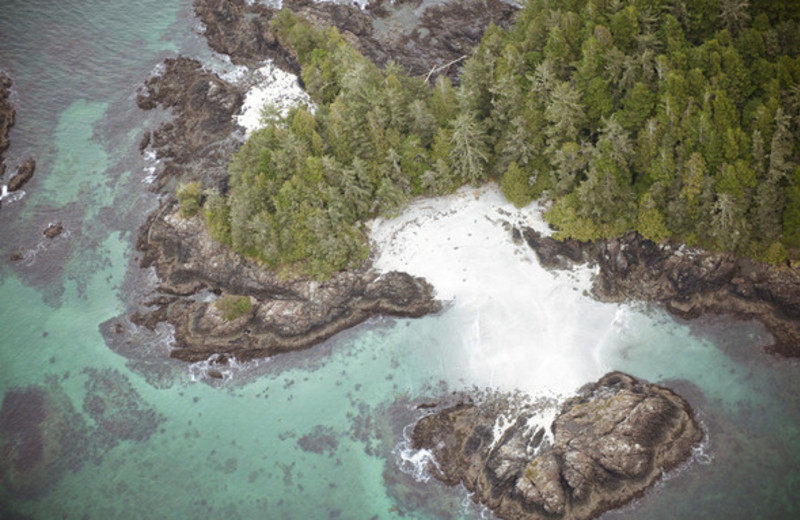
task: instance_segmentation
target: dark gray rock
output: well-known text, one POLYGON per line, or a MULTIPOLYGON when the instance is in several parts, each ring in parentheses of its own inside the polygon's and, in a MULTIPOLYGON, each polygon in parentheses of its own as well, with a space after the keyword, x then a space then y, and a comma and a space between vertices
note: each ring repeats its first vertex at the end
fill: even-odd
POLYGON ((138 242, 138 248, 145 251, 143 266, 154 265, 161 281, 158 296, 149 303, 156 309, 134 315, 133 321, 151 328, 161 321, 168 321, 175 326, 175 346, 170 355, 188 361, 204 360, 215 354, 223 354, 244 360, 269 356, 282 352, 307 348, 377 315, 417 317, 441 310, 441 304, 433 298, 433 287, 424 280, 404 273, 392 272, 380 275, 366 266, 338 273, 328 280, 286 279, 212 241, 199 217, 187 220, 177 215, 177 205, 173 202, 162 207, 143 230, 138 242), (220 310, 211 302, 199 300, 193 296, 201 291, 249 297, 252 305, 249 311, 230 321, 224 319, 220 310))
POLYGON ((3 159, 3 154, 8 148, 10 144, 8 136, 10 129, 14 124, 16 111, 9 101, 10 91, 13 84, 12 80, 6 74, 0 74, 0 178, 5 173, 5 165, 3 159))
POLYGON ((35 160, 33 158, 29 158, 18 168, 16 174, 8 181, 8 191, 11 192, 17 191, 23 187, 33 176, 35 172, 36 164, 35 160))
POLYGON ((47 227, 43 232, 43 235, 48 238, 51 239, 55 238, 63 233, 64 228, 62 222, 58 221, 60 222, 54 223, 50 223, 47 227))
POLYGON ((183 57, 165 59, 163 73, 148 79, 135 99, 139 107, 147 111, 158 107, 172 110, 173 117, 151 133, 146 133, 140 145, 142 150, 149 145, 164 165, 153 185, 156 190, 170 191, 176 180, 184 182, 200 180, 207 186, 218 186, 227 176, 227 167, 233 152, 241 143, 241 139, 235 136, 236 126, 232 116, 242 108, 243 94, 240 88, 221 79, 215 74, 204 69, 199 61, 183 57))
POLYGON ((731 255, 654 243, 635 233, 628 233, 622 237, 589 243, 572 240, 561 242, 548 237, 542 237, 532 229, 523 229, 522 234, 545 268, 563 269, 579 263, 587 263, 599 266, 599 272, 593 284, 593 293, 599 300, 614 302, 636 300, 661 303, 673 314, 686 319, 693 319, 705 313, 730 314, 743 319, 756 319, 762 322, 774 337, 774 344, 765 346, 769 352, 791 357, 800 357, 800 269, 796 266, 776 266, 758 263, 731 255))
POLYGON ((642 494, 667 472, 687 460, 704 436, 688 404, 669 389, 645 383, 625 374, 614 372, 581 389, 578 395, 565 403, 551 426, 552 441, 542 441, 544 430, 533 431, 527 425, 531 412, 517 412, 504 405, 504 398, 496 396, 479 404, 460 404, 424 417, 415 425, 411 438, 412 448, 431 450, 437 463, 428 467, 434 477, 450 485, 463 484, 473 495, 473 499, 487 506, 500 518, 537 520, 552 519, 587 520, 625 504, 642 494), (518 413, 517 421, 495 440, 493 428, 499 415, 509 416, 518 413))

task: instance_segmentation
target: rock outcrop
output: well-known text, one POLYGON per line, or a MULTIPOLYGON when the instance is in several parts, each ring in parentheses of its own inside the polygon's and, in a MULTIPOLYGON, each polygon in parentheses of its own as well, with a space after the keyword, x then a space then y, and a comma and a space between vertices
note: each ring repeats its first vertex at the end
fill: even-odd
POLYGON ((241 143, 241 138, 235 136, 236 126, 232 116, 242 108, 243 96, 240 87, 220 79, 217 75, 203 68, 199 61, 183 57, 165 59, 162 72, 146 80, 144 87, 137 95, 136 102, 141 109, 148 110, 158 107, 172 110, 173 117, 143 139, 141 149, 151 146, 164 165, 153 185, 155 190, 162 190, 177 178, 184 181, 203 180, 206 185, 215 185, 227 176, 227 166, 233 152, 241 143))
POLYGON ((8 137, 9 132, 15 121, 15 110, 9 101, 10 91, 13 84, 12 80, 6 74, 0 74, 0 178, 5 172, 5 164, 3 159, 3 155, 10 145, 8 137))
MULTIPOLYGON (((13 84, 12 80, 5 74, 0 74, 0 179, 5 174, 6 168, 5 160, 3 155, 10 145, 9 138, 10 129, 14 125, 16 116, 16 110, 10 102, 11 88, 13 84)), ((29 158, 18 167, 16 172, 9 180, 6 188, 9 194, 19 190, 31 179, 35 171, 36 163, 33 158, 29 158)), ((0 198, 0 207, 2 207, 2 201, 0 198)), ((0 184, 4 184, 1 180, 0 184)))
POLYGON ((669 311, 683 318, 692 319, 704 313, 730 314, 745 319, 756 319, 762 322, 774 337, 775 343, 766 347, 771 352, 790 357, 800 357, 800 268, 788 266, 778 267, 729 255, 656 244, 635 233, 630 233, 620 238, 588 243, 571 240, 561 242, 545 237, 530 229, 523 229, 522 235, 545 267, 563 269, 578 263, 598 264, 599 270, 593 286, 593 295, 604 301, 642 300, 664 304, 669 311))
POLYGON ((244 360, 269 356, 282 352, 310 347, 345 329, 356 325, 375 315, 415 317, 438 311, 442 305, 433 298, 433 287, 422 279, 396 272, 380 275, 365 267, 339 273, 323 283, 306 279, 282 280, 277 274, 252 261, 246 259, 211 240, 199 218, 185 219, 178 215, 176 203, 167 203, 153 217, 140 236, 138 248, 145 251, 143 266, 154 265, 160 279, 159 295, 153 300, 154 310, 134 315, 133 322, 153 328, 159 321, 168 321, 175 326, 175 344, 171 356, 191 362, 207 359, 215 354, 244 360), (228 320, 214 302, 215 295, 249 298, 249 303, 238 316, 228 320))
POLYGON ((614 372, 581 389, 577 396, 566 402, 552 424, 550 431, 528 427, 528 421, 534 412, 519 412, 514 423, 496 439, 494 431, 500 414, 509 415, 502 398, 497 396, 480 404, 462 403, 424 417, 415 425, 411 437, 412 449, 428 449, 436 460, 427 467, 433 476, 449 485, 463 484, 472 494, 474 500, 487 506, 498 518, 524 520, 587 520, 625 504, 642 494, 668 471, 687 460, 704 436, 688 404, 669 389, 641 382, 625 374, 614 372))
POLYGON ((63 233, 64 229, 63 223, 60 221, 53 223, 49 223, 47 227, 43 231, 43 235, 49 239, 53 239, 57 237, 63 233))
POLYGON ((29 158, 18 168, 16 174, 8 181, 8 191, 12 192, 20 190, 33 176, 35 172, 36 164, 35 160, 33 158, 29 158))

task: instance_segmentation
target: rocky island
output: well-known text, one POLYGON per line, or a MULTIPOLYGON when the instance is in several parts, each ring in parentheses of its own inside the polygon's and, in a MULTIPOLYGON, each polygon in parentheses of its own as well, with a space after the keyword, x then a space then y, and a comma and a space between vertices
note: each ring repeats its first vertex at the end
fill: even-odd
MULTIPOLYGON (((462 484, 501 518, 554 518, 587 519, 634 500, 666 472, 687 460, 703 436, 688 404, 670 390, 613 372, 567 401, 551 425, 527 427, 534 411, 507 410, 502 397, 449 407, 422 418, 413 429, 412 447, 430 450, 436 461, 428 470, 447 484, 462 484), (497 438, 494 430, 499 416, 511 414, 514 423, 497 438)), ((197 210, 187 214, 171 195, 142 227, 137 246, 144 254, 140 265, 154 268, 161 282, 157 291, 132 318, 133 323, 152 328, 162 321, 174 325, 173 357, 192 362, 207 360, 224 365, 231 356, 243 361, 308 347, 376 315, 421 316, 442 309, 429 282, 400 272, 377 273, 365 261, 322 278, 281 274, 213 239, 197 210)), ((770 265, 731 254, 682 248, 662 239, 659 244, 632 231, 615 238, 554 240, 527 228, 513 229, 515 239, 524 240, 536 253, 543 267, 564 269, 585 262, 599 267, 592 294, 604 301, 644 300, 661 303, 673 313, 690 319, 708 311, 762 320, 774 336, 771 352, 797 357, 800 319, 800 278, 795 267, 770 265)), ((170 196, 178 183, 194 182, 209 190, 196 197, 201 208, 208 198, 231 191, 228 165, 243 142, 233 117, 243 109, 244 87, 224 80, 194 60, 180 57, 166 61, 160 74, 148 80, 136 99, 142 109, 171 108, 173 117, 142 140, 141 149, 152 149, 163 164, 152 187, 170 196)), ((379 66, 395 61, 416 76, 448 75, 458 83, 461 63, 491 21, 508 28, 514 9, 500 1, 483 11, 471 3, 415 10, 416 26, 404 26, 399 21, 415 3, 375 4, 365 10, 338 4, 319 4, 302 0, 285 2, 283 7, 318 26, 335 25, 346 42, 379 66), (480 10, 482 17, 465 16, 480 10)), ((290 36, 277 36, 271 27, 277 12, 259 3, 196 0, 195 9, 212 49, 230 56, 233 63, 255 68, 268 59, 287 71, 302 74, 309 55, 300 56, 290 36)), ((527 189, 514 184, 517 167, 499 159, 492 167, 509 167, 500 185, 511 200, 522 203, 538 189, 530 176, 527 189)), ((599 133, 595 154, 625 133, 612 119, 599 133)), ((507 151, 520 161, 534 159, 506 143, 507 151)), ((501 133, 496 147, 512 137, 501 133)))
MULTIPOLYGON (((60 206, 60 219, 34 228, 35 248, 14 253, 4 275, 8 378, 0 414, 0 517, 160 515, 166 506, 176 516, 377 518, 483 516, 511 519, 671 518, 743 516, 794 517, 797 461, 797 364, 759 351, 798 357, 800 320, 800 9, 789 2, 714 0, 689 13, 676 2, 607 1, 405 0, 330 4, 307 0, 193 0, 194 19, 183 0, 106 10, 73 24, 50 23, 82 12, 71 2, 42 16, 31 9, 11 9, 12 26, 36 28, 11 53, 18 85, 27 85, 39 112, 20 143, 50 142, 46 198, 4 209, 25 218, 3 229, 11 239, 60 206), (141 114, 131 114, 130 78, 154 71, 135 94, 141 114), (690 324, 664 316, 662 308, 681 318, 725 314, 690 324), (277 90, 277 104, 255 115, 262 98, 277 90), (70 58, 36 77, 72 44, 70 58), (176 46, 197 57, 174 56, 152 67, 176 46), (383 320, 380 316, 417 317, 434 313, 428 320, 383 320), (291 90, 303 91, 300 104, 288 107, 291 90), (599 300, 655 305, 608 305, 599 300), (136 250, 129 260, 132 225, 136 250)), ((0 77, 0 153, 6 146, 16 92, 0 77)), ((3 203, 13 203, 35 169, 32 161, 15 178, 2 177, 3 203)))
MULTIPOLYGON (((769 351, 793 357, 800 355, 800 276, 775 235, 753 237, 749 248, 768 247, 772 265, 731 253, 682 248, 667 236, 662 214, 652 212, 660 192, 647 192, 635 227, 644 233, 614 231, 631 217, 608 221, 591 196, 605 182, 603 195, 621 202, 610 211, 638 213, 625 186, 598 179, 592 160, 621 171, 638 166, 628 135, 646 116, 624 112, 637 103, 652 115, 644 84, 655 76, 646 67, 636 84, 638 100, 616 100, 621 115, 573 114, 589 127, 583 130, 556 115, 554 105, 575 93, 547 76, 566 78, 569 70, 539 65, 527 79, 547 106, 528 100, 531 122, 514 116, 514 104, 504 103, 509 87, 502 77, 491 87, 479 75, 496 67, 518 81, 526 59, 538 64, 540 54, 516 55, 515 45, 533 45, 530 41, 502 44, 502 30, 510 29, 516 8, 502 2, 473 2, 429 6, 419 2, 373 3, 365 9, 347 5, 288 0, 282 5, 295 18, 279 20, 277 11, 257 2, 196 0, 194 6, 211 48, 252 71, 270 59, 277 67, 301 76, 319 102, 331 103, 321 76, 335 84, 339 63, 324 54, 334 47, 348 45, 377 65, 401 66, 408 74, 426 78, 447 77, 457 86, 463 80, 461 68, 488 26, 492 28, 466 73, 468 83, 458 99, 437 81, 439 131, 415 120, 431 151, 415 148, 411 168, 420 168, 417 178, 396 181, 405 194, 442 194, 462 184, 497 179, 508 199, 521 206, 542 193, 573 193, 555 201, 549 219, 569 232, 559 241, 528 228, 513 229, 514 239, 526 241, 544 267, 562 269, 586 263, 599 267, 592 294, 603 301, 645 300, 662 304, 672 313, 689 319, 710 312, 761 320, 776 339, 769 351), (455 116, 457 103, 484 118, 488 136, 472 128, 472 138, 494 143, 496 158, 487 159, 487 148, 479 148, 468 160, 457 157, 459 125, 470 125, 467 115, 455 116), (556 171, 551 182, 537 172, 545 157, 556 171), (443 153, 432 172, 420 169, 429 154, 443 153), (316 56, 297 38, 307 38, 321 46, 316 56), (333 36, 313 32, 329 24, 339 29, 333 36), (576 197, 587 200, 585 207, 574 208, 576 197), (310 21, 310 26, 292 27, 299 19, 310 21)), ((136 100, 141 109, 171 109, 171 118, 142 139, 140 150, 152 150, 161 163, 152 188, 168 196, 141 228, 136 248, 143 252, 141 267, 154 267, 161 284, 130 320, 151 330, 164 321, 175 328, 171 356, 188 362, 209 361, 211 365, 270 356, 309 347, 376 315, 417 317, 442 310, 431 283, 403 272, 374 272, 368 259, 318 278, 265 267, 264 263, 234 250, 210 233, 214 217, 200 210, 213 198, 225 200, 241 181, 229 174, 229 165, 244 142, 234 117, 242 111, 247 86, 226 81, 195 60, 181 57, 166 60, 159 73, 146 81, 136 100), (191 213, 172 194, 192 182, 198 188, 191 213)), ((686 461, 704 436, 688 404, 671 390, 612 372, 564 403, 552 424, 530 427, 535 410, 510 410, 503 395, 451 406, 425 416, 413 427, 412 448, 429 450, 435 460, 428 468, 433 476, 449 485, 462 484, 500 518, 590 519, 639 497, 662 475, 686 461), (499 417, 512 417, 511 426, 496 434, 499 417)), ((754 166, 788 177, 787 124, 778 112, 771 160, 760 150, 754 166)), ((748 187, 755 213, 765 213, 763 229, 775 218, 759 208, 767 194, 748 187)), ((592 44, 611 46, 613 36, 603 27, 595 28, 592 44)), ((690 214, 720 211, 716 205, 699 208, 695 193, 690 214)), ((555 24, 567 31, 575 19, 554 14, 555 24)), ((328 164, 350 153, 330 149, 322 164, 328 164)), ((261 171, 269 170, 272 156, 262 154, 261 171)), ((373 157, 373 171, 385 172, 387 166, 373 157)), ((416 134, 402 145, 420 146, 416 134)), ((541 19, 527 19, 534 33, 541 19)), ((298 169, 306 168, 310 157, 302 157, 298 169)), ((289 125, 303 126, 302 115, 289 125)), ((372 197, 383 196, 375 184, 372 197)), ((614 76, 609 85, 625 82, 614 76)), ((208 377, 222 377, 211 368, 208 377)))
POLYGON ((428 464, 429 473, 449 485, 462 484, 472 495, 473 500, 487 506, 498 518, 522 520, 556 519, 587 520, 625 504, 639 496, 665 473, 687 460, 704 436, 687 402, 668 389, 645 383, 623 373, 614 372, 581 389, 576 396, 566 401, 550 427, 531 426, 528 421, 536 415, 535 407, 512 415, 511 425, 497 435, 496 426, 501 416, 509 413, 509 396, 493 395, 479 403, 463 402, 426 415, 416 423, 411 436, 411 448, 430 450, 435 461, 428 464))

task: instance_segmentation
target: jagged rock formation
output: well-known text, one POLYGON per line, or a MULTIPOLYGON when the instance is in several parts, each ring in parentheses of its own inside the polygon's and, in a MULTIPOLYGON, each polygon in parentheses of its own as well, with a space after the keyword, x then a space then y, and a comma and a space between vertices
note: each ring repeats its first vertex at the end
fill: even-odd
POLYGON ((614 372, 581 389, 577 396, 567 401, 552 424, 552 441, 544 439, 546 431, 527 428, 529 414, 524 413, 496 440, 493 431, 499 414, 508 412, 495 400, 479 404, 463 403, 424 417, 415 425, 411 438, 412 448, 431 450, 436 462, 428 467, 433 476, 449 485, 463 484, 473 495, 474 500, 487 506, 500 518, 526 520, 554 519, 587 520, 625 504, 639 496, 665 473, 687 460, 704 436, 688 404, 676 394, 665 388, 641 382, 625 374, 614 372))
POLYGON ((215 354, 247 360, 310 347, 340 331, 358 324, 375 315, 417 317, 440 310, 441 304, 433 298, 433 287, 422 279, 396 272, 380 275, 364 267, 339 273, 324 283, 306 279, 282 280, 277 274, 231 251, 210 239, 199 218, 184 219, 177 214, 175 203, 168 203, 153 215, 151 224, 144 227, 137 246, 146 252, 143 266, 154 265, 162 282, 159 288, 160 295, 151 302, 156 308, 150 312, 136 314, 132 321, 153 328, 159 321, 168 321, 175 326, 175 346, 171 356, 188 361, 205 360, 215 354), (228 321, 215 303, 195 297, 203 291, 249 298, 250 303, 240 315, 228 321))
POLYGON ((632 232, 620 238, 588 243, 571 240, 561 242, 542 236, 530 229, 523 229, 522 234, 544 267, 563 269, 577 263, 589 263, 598 265, 600 269, 593 286, 593 295, 604 301, 618 302, 628 300, 640 300, 663 303, 669 311, 683 318, 694 318, 704 313, 731 314, 744 319, 756 319, 764 323, 775 339, 775 343, 767 348, 772 352, 791 357, 800 357, 800 268, 787 266, 781 267, 757 263, 745 258, 697 250, 677 249, 668 245, 658 245, 632 232))
MULTIPOLYGON (((10 128, 15 124, 16 111, 9 100, 13 83, 10 77, 4 74, 0 74, 0 178, 5 174, 6 168, 5 161, 3 157, 4 152, 9 148, 9 136, 10 128)), ((20 190, 32 177, 35 171, 36 164, 34 158, 29 158, 19 166, 16 172, 9 180, 7 184, 7 190, 9 193, 20 190)))
POLYGON ((213 185, 225 178, 232 153, 241 143, 241 139, 235 136, 236 126, 232 116, 242 108, 243 96, 240 87, 220 79, 217 75, 204 69, 198 61, 183 57, 165 60, 162 73, 148 79, 136 99, 139 107, 147 111, 158 107, 172 110, 173 117, 143 139, 141 149, 151 146, 165 165, 153 185, 154 189, 163 190, 171 180, 178 178, 186 182, 193 180, 204 180, 207 185, 213 185))
POLYGON ((8 191, 12 192, 20 190, 33 176, 35 172, 36 164, 35 160, 33 158, 29 158, 18 168, 16 174, 8 181, 8 191))

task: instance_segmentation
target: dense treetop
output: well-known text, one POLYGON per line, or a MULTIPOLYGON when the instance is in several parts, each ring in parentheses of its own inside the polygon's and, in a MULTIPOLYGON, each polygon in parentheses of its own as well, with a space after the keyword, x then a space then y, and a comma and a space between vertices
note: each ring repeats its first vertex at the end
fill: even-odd
POLYGON ((204 213, 213 237, 272 267, 320 277, 364 260, 369 250, 361 226, 369 218, 399 210, 412 196, 445 194, 464 184, 498 180, 507 198, 519 207, 542 195, 551 204, 546 216, 561 237, 588 239, 615 236, 632 229, 657 242, 671 239, 776 262, 800 256, 800 159, 797 138, 800 122, 800 3, 760 0, 692 0, 690 9, 682 0, 529 0, 508 32, 491 25, 471 58, 465 62, 458 88, 441 76, 429 84, 391 64, 381 70, 356 52, 334 28, 318 29, 284 10, 274 21, 273 30, 284 44, 295 50, 314 107, 295 107, 285 116, 265 110, 266 127, 254 133, 232 160, 228 194, 209 194, 204 213))

